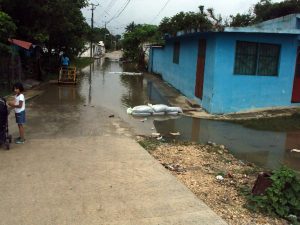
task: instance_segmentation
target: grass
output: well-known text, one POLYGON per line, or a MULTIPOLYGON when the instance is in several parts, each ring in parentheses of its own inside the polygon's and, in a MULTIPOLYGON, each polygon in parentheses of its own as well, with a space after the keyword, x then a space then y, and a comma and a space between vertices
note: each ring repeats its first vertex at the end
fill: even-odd
MULTIPOLYGON (((82 58, 76 58, 72 60, 71 61, 71 66, 74 66, 79 70, 89 65, 93 62, 93 59, 90 59, 89 57, 86 57, 82 58)), ((45 80, 43 81, 56 80, 58 79, 58 74, 59 72, 57 68, 57 72, 48 72, 48 73, 44 75, 43 79, 45 80)))
POLYGON ((76 69, 81 69, 91 64, 91 63, 95 60, 88 57, 83 57, 81 58, 76 58, 72 61, 74 62, 71 62, 71 66, 75 66, 78 68, 76 69))
POLYGON ((161 143, 162 142, 155 140, 157 139, 151 138, 146 137, 148 138, 144 138, 141 140, 137 142, 144 148, 144 149, 148 151, 152 151, 156 149, 161 143))

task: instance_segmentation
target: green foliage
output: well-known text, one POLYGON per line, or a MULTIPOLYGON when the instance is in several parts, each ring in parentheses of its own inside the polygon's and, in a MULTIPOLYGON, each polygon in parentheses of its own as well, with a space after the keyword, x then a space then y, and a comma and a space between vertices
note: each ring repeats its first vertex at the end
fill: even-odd
POLYGON ((1 11, 0 12, 0 52, 1 52, 0 54, 8 53, 9 52, 9 48, 7 44, 5 43, 8 43, 8 38, 12 36, 15 32, 16 30, 16 26, 9 15, 1 11))
POLYGON ((122 43, 122 44, 124 51, 124 57, 130 60, 135 61, 139 61, 143 59, 144 55, 144 53, 141 44, 146 43, 144 42, 152 43, 156 43, 161 42, 160 35, 158 31, 158 27, 154 25, 143 24, 139 24, 135 25, 133 22, 126 27, 126 31, 123 38, 122 43))
POLYGON ((296 13, 300 13, 300 0, 287 0, 280 2, 273 3, 271 0, 262 0, 254 6, 255 22, 260 22, 271 19, 284 16, 289 14, 296 13))
POLYGON ((84 57, 82 58, 76 58, 72 61, 74 62, 71 62, 71 66, 76 66, 78 70, 79 69, 83 68, 93 63, 93 59, 92 59, 88 57, 84 57))
POLYGON ((212 8, 208 9, 207 8, 207 13, 204 13, 204 8, 205 7, 201 6, 199 7, 200 11, 198 12, 182 12, 178 13, 172 17, 170 18, 167 17, 163 18, 159 26, 159 30, 163 35, 166 34, 177 35, 175 34, 179 31, 184 31, 188 32, 192 30, 205 31, 219 31, 223 30, 224 26, 222 22, 222 18, 221 15, 216 16, 213 9, 212 8))
POLYGON ((87 40, 92 41, 94 42, 92 43, 97 43, 100 41, 104 41, 104 43, 107 51, 108 50, 113 49, 114 45, 113 44, 114 42, 118 42, 120 38, 111 34, 109 30, 105 28, 95 28, 93 29, 94 30, 90 29, 87 35, 87 40))
POLYGON ((3 11, 9 15, 17 26, 16 35, 16 39, 21 39, 35 43, 40 43, 45 44, 48 49, 54 49, 57 53, 63 48, 68 50, 69 54, 73 54, 76 55, 84 46, 85 41, 84 37, 88 30, 88 26, 82 14, 81 9, 86 6, 87 2, 84 0, 77 0, 73 1, 69 0, 23 0, 25 1, 17 0, 1 0, 1 7, 3 11))
POLYGON ((265 212, 269 214, 276 214, 284 218, 288 218, 289 215, 300 215, 300 181, 297 177, 294 171, 286 167, 282 167, 274 172, 271 178, 272 182, 273 182, 271 187, 267 189, 265 195, 257 196, 249 195, 249 199, 251 206, 250 208, 256 211, 261 211, 265 212))
POLYGON ((161 142, 157 141, 158 140, 151 138, 153 139, 149 138, 145 138, 137 142, 144 148, 144 149, 148 151, 152 151, 156 149, 160 144, 161 146, 161 142))
POLYGON ((234 27, 245 27, 253 24, 254 22, 254 18, 255 20, 254 16, 249 13, 250 14, 239 14, 239 13, 235 16, 231 15, 230 18, 231 20, 229 26, 234 27))
POLYGON ((286 0, 279 2, 274 3, 270 0, 261 0, 261 1, 254 5, 250 11, 246 14, 238 14, 234 16, 232 15, 230 16, 230 20, 229 25, 235 27, 242 27, 252 25, 256 23, 259 23, 268 20, 284 16, 295 13, 300 13, 300 0, 286 0))

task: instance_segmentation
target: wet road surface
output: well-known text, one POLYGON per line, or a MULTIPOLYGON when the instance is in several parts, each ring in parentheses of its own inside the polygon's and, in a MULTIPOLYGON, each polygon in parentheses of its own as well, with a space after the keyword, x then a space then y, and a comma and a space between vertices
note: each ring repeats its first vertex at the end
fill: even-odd
MULTIPOLYGON (((227 224, 212 211, 152 157, 133 139, 129 124, 121 119, 110 107, 118 98, 118 92, 112 95, 103 95, 92 90, 101 90, 101 84, 94 82, 93 89, 89 89, 89 79, 84 78, 78 86, 68 86, 48 85, 42 94, 27 103, 26 143, 22 145, 11 144, 11 151, 0 150, 0 212, 1 224, 10 225, 20 224, 25 225, 80 225, 84 224, 93 225, 103 224, 107 225, 120 224, 124 225, 157 224, 214 224, 227 224), (101 107, 100 101, 108 103, 101 107), (109 117, 114 113, 116 117, 109 117), (103 99, 107 97, 111 100, 103 99)), ((11 133, 15 138, 18 134, 12 113, 9 119, 11 133)), ((150 124, 142 123, 145 127, 150 124)))
POLYGON ((105 107, 119 115, 121 120, 125 121, 135 134, 151 135, 154 132, 158 132, 164 135, 169 135, 170 132, 180 132, 181 136, 176 138, 180 140, 206 143, 210 141, 225 145, 237 157, 242 160, 253 162, 260 166, 273 169, 279 167, 283 164, 287 165, 296 170, 300 171, 300 154, 290 152, 291 149, 296 148, 300 149, 300 130, 296 130, 291 132, 281 131, 272 131, 271 124, 269 130, 263 131, 245 127, 241 125, 234 123, 191 118, 187 117, 148 117, 146 121, 142 118, 135 118, 126 114, 126 108, 150 103, 155 104, 167 104, 167 98, 162 95, 159 90, 153 82, 142 76, 126 76, 110 73, 123 71, 136 72, 136 69, 132 65, 128 64, 123 65, 118 62, 101 59, 95 62, 93 66, 85 68, 82 79, 79 85, 79 94, 82 96, 84 104, 105 107))

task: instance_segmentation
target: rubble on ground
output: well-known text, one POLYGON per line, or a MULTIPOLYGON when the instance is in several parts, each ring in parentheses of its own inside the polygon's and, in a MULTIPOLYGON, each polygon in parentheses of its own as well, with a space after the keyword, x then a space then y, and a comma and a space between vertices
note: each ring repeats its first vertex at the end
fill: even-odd
POLYGON ((251 163, 242 162, 229 153, 225 146, 220 146, 210 141, 207 145, 189 144, 161 143, 149 152, 167 169, 189 188, 197 197, 203 201, 219 215, 230 224, 234 225, 243 224, 265 224, 279 225, 289 224, 284 220, 257 213, 252 212, 245 207, 247 204, 246 198, 240 190, 251 189, 255 182, 257 175, 260 170, 251 163))

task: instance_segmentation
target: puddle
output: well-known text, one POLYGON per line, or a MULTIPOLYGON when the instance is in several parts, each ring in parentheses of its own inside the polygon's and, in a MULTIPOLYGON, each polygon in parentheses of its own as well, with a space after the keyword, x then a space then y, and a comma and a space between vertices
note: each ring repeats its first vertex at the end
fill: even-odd
POLYGON ((291 153, 289 149, 296 148, 300 149, 300 131, 284 132, 264 131, 247 128, 237 124, 228 122, 214 121, 190 118, 185 117, 178 120, 162 121, 164 122, 155 121, 154 123, 157 130, 162 133, 166 133, 178 131, 182 134, 179 138, 179 140, 190 141, 204 143, 210 141, 227 146, 236 157, 242 160, 253 162, 258 165, 261 166, 274 169, 280 167, 280 165, 284 164, 296 170, 300 171, 300 153, 291 153))
POLYGON ((154 132, 165 134, 172 132, 179 132, 183 135, 175 138, 182 140, 204 143, 211 141, 227 146, 235 156, 242 160, 253 162, 260 166, 271 168, 276 168, 283 164, 287 165, 296 170, 300 171, 300 153, 290 153, 289 149, 296 148, 300 149, 300 119, 287 124, 284 118, 279 122, 265 120, 261 122, 256 120, 255 123, 241 124, 226 122, 197 119, 185 117, 177 118, 155 117, 157 118, 149 117, 141 123, 142 118, 135 118, 126 114, 126 108, 149 103, 156 104, 166 104, 165 100, 153 83, 142 76, 123 75, 109 73, 112 72, 138 72, 131 64, 122 65, 118 62, 99 59, 92 66, 88 67, 83 70, 83 75, 78 85, 80 95, 86 104, 105 107, 115 112, 134 129, 137 134, 149 135, 154 132), (292 123, 294 125, 293 129, 289 129, 292 123))

